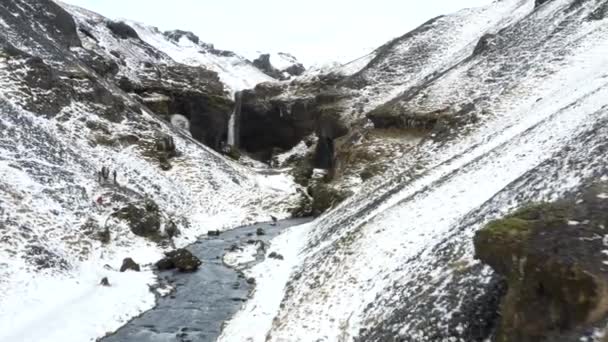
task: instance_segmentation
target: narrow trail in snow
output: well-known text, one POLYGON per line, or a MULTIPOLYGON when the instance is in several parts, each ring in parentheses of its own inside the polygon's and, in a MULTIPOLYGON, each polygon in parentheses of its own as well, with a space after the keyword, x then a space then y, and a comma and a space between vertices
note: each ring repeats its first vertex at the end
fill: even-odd
MULTIPOLYGON (((204 262, 196 273, 185 274, 176 272, 162 272, 157 275, 170 282, 177 290, 170 295, 159 299, 156 307, 136 318, 113 334, 101 340, 105 342, 156 342, 215 341, 221 332, 223 323, 229 319, 239 310, 253 288, 238 271, 224 264, 222 260, 225 253, 234 245, 245 246, 248 240, 261 240, 266 244, 283 230, 289 227, 305 223, 310 219, 293 219, 280 221, 275 225, 264 223, 247 226, 224 232, 219 237, 204 237, 187 248, 204 262), (259 227, 265 231, 265 235, 257 236, 256 232, 259 227)), ((258 253, 256 263, 262 261, 264 257, 263 253, 258 253)))

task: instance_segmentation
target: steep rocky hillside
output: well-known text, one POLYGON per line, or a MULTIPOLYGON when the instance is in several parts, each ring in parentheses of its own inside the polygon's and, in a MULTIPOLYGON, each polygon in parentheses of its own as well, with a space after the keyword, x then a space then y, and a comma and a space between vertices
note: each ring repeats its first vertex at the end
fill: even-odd
POLYGON ((464 119, 462 114, 472 111, 473 101, 436 104, 434 108, 422 108, 391 116, 388 106, 398 98, 414 92, 446 73, 456 65, 471 58, 479 42, 489 37, 529 14, 534 5, 527 1, 500 1, 491 6, 464 10, 452 15, 434 18, 416 29, 386 44, 367 56, 343 66, 304 75, 288 83, 259 84, 255 89, 243 91, 241 149, 257 154, 262 159, 270 159, 296 146, 313 135, 321 142, 304 154, 305 159, 294 163, 294 158, 278 158, 287 161, 284 166, 295 166, 298 174, 310 175, 312 167, 331 169, 331 182, 324 186, 328 191, 318 191, 324 196, 314 196, 315 188, 310 193, 320 202, 335 203, 358 189, 364 181, 385 171, 393 169, 407 150, 425 138, 446 139, 453 124, 459 127, 468 124, 462 120, 474 120, 476 116, 464 119), (325 197, 326 192, 332 198, 328 201, 325 197), (259 139, 260 135, 268 138, 259 139))
MULTIPOLYGON (((277 241, 286 257, 284 264, 263 263, 250 272, 260 278, 258 291, 226 329, 223 341, 475 341, 603 341, 608 316, 603 303, 605 246, 601 244, 606 195, 596 183, 608 180, 606 125, 608 118, 608 78, 607 59, 608 3, 604 0, 502 0, 485 7, 436 18, 377 50, 363 69, 350 75, 338 72, 294 81, 288 85, 270 87, 258 86, 243 108, 243 115, 271 116, 281 111, 283 120, 300 121, 303 112, 311 122, 299 136, 318 130, 316 135, 335 141, 334 185, 355 189, 353 196, 304 228, 291 230, 277 241), (475 258, 473 236, 486 224, 532 202, 554 202, 562 197, 572 208, 550 220, 542 212, 523 217, 539 227, 514 244, 500 234, 521 234, 500 230, 485 241, 511 242, 512 250, 485 244, 477 256, 492 266, 497 273, 475 258), (543 268, 556 270, 547 286, 547 273, 517 273, 517 262, 523 271, 543 268), (365 176, 348 171, 376 163, 382 167, 365 176), (321 118, 345 129, 334 131, 321 118), (495 260, 513 257, 503 268, 495 260), (519 295, 538 305, 530 306, 517 299, 519 295), (536 264, 527 265, 525 255, 533 255, 536 264), (365 158, 349 159, 358 150, 365 158), (577 225, 586 231, 567 233, 577 225), (553 226, 555 235, 545 233, 553 226), (271 279, 263 275, 280 274, 271 279)), ((519 225, 512 232, 530 229, 519 225)))
POLYGON ((203 67, 181 64, 141 39, 134 29, 123 23, 113 22, 87 11, 67 6, 69 12, 50 0, 17 0, 0 2, 0 202, 0 341, 89 341, 117 328, 126 321, 154 304, 156 282, 150 263, 161 257, 163 251, 187 244, 208 230, 225 229, 251 222, 268 220, 270 216, 285 217, 301 200, 290 179, 280 174, 262 175, 226 159, 198 141, 217 147, 226 134, 226 126, 233 104, 218 74, 203 67), (131 257, 142 265, 142 272, 119 273, 118 269, 124 257, 131 257), (182 114, 191 127, 191 133, 168 123, 172 114, 182 114), (111 287, 98 286, 104 276, 111 287))

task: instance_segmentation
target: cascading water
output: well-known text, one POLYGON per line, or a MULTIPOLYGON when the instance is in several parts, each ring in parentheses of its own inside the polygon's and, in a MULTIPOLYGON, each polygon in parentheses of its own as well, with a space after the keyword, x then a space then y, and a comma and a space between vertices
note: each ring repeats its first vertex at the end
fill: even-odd
POLYGON ((242 99, 242 93, 239 91, 235 93, 235 106, 233 112, 230 117, 228 125, 227 144, 232 147, 238 147, 239 143, 240 129, 240 119, 242 99))

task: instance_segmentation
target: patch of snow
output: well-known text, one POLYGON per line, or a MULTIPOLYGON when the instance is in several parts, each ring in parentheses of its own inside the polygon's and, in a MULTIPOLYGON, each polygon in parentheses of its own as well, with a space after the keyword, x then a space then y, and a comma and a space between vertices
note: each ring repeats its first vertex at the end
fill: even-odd
POLYGON ((276 167, 280 167, 284 166, 285 162, 291 158, 300 158, 304 156, 309 152, 309 148, 303 140, 290 150, 283 153, 277 155, 273 157, 273 165, 276 167))
POLYGON ((284 290, 288 280, 302 256, 301 252, 305 246, 306 236, 310 229, 311 223, 298 226, 291 227, 284 233, 271 240, 272 250, 284 256, 283 260, 272 259, 267 257, 263 262, 246 271, 246 276, 255 278, 256 284, 252 297, 228 324, 218 339, 218 342, 249 341, 265 341, 267 332, 272 328, 273 319, 279 308, 284 290))

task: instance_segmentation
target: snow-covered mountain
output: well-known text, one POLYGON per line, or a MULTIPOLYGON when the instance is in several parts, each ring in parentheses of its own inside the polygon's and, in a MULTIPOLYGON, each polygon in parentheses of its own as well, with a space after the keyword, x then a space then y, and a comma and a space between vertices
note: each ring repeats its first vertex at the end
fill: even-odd
MULTIPOLYGON (((301 103, 321 117, 330 110, 335 121, 348 126, 348 134, 329 135, 336 147, 337 177, 328 185, 356 189, 354 195, 309 225, 288 231, 275 242, 286 257, 284 263, 266 262, 250 271, 258 280, 258 290, 224 332, 222 341, 484 341, 491 338, 501 318, 503 330, 509 323, 522 329, 511 333, 499 332, 501 341, 604 341, 607 319, 605 308, 578 321, 567 313, 577 311, 568 302, 567 271, 582 263, 593 263, 595 279, 604 279, 605 246, 590 243, 604 236, 562 241, 563 247, 544 251, 551 235, 536 240, 536 253, 553 253, 534 267, 555 270, 547 281, 525 293, 536 316, 528 321, 505 321, 522 312, 499 312, 502 298, 506 281, 474 258, 473 235, 487 223, 529 202, 554 201, 567 193, 576 194, 594 182, 608 182, 606 124, 608 120, 608 76, 607 59, 608 3, 604 0, 502 0, 483 8, 471 9, 434 19, 377 50, 365 67, 354 73, 337 70, 331 78, 324 74, 272 88, 258 86, 243 109, 262 117, 272 117, 275 110, 287 117, 301 115, 301 103), (575 250, 594 250, 595 259, 581 261, 575 250), (372 171, 365 167, 375 164, 381 167, 372 171), (560 295, 552 287, 564 286, 560 295)), ((592 200, 579 198, 578 205, 598 201, 605 211, 607 194, 599 192, 592 200)), ((526 270, 526 258, 513 260, 526 270)))
POLYGON ((299 205, 299 197, 290 178, 280 174, 261 175, 224 157, 198 141, 226 134, 224 126, 209 126, 213 118, 231 113, 233 104, 216 73, 206 69, 184 65, 140 39, 136 31, 124 24, 110 21, 88 11, 46 0, 0 1, 0 197, 0 341, 91 341, 117 328, 129 319, 154 305, 156 280, 150 265, 161 257, 163 251, 190 243, 208 230, 225 229, 252 222, 268 220, 270 214, 280 217, 288 216, 292 207, 299 205), (167 115, 184 114, 192 125, 192 134, 170 124, 167 115), (125 257, 130 257, 143 266, 143 272, 119 273, 118 268, 125 257), (155 115, 147 104, 169 104, 165 116, 155 115), (103 277, 107 277, 112 287, 98 286, 103 277), (193 108, 178 105, 192 102, 193 108), (154 97, 167 100, 153 102, 154 97))
POLYGON ((202 66, 210 70, 217 72, 222 82, 231 92, 252 88, 259 83, 276 81, 276 79, 266 74, 248 60, 231 51, 217 50, 213 45, 200 41, 199 37, 190 32, 175 30, 162 33, 155 28, 131 21, 127 21, 144 41, 168 55, 177 62, 194 66, 202 66))
MULTIPOLYGON (((438 17, 349 64, 315 69, 278 83, 240 56, 213 48, 191 33, 177 30, 163 33, 142 24, 111 20, 83 9, 46 0, 0 1, 0 259, 0 341, 87 341, 102 336, 155 303, 148 286, 159 292, 150 265, 164 250, 185 245, 204 232, 291 214, 322 215, 311 223, 288 230, 270 243, 275 256, 245 272, 257 284, 251 298, 225 328, 220 341, 604 341, 608 324, 607 216, 608 208, 608 56, 608 0, 499 0, 489 5, 438 17), (241 152, 282 168, 261 174, 220 154, 230 141, 230 156, 237 160, 241 152), (125 256, 143 264, 143 273, 116 271, 125 256), (97 286, 102 277, 107 277, 112 287, 97 286), (118 174, 102 174, 103 166, 118 174)), ((281 72, 298 62, 289 56, 267 55, 259 62, 281 72)))

